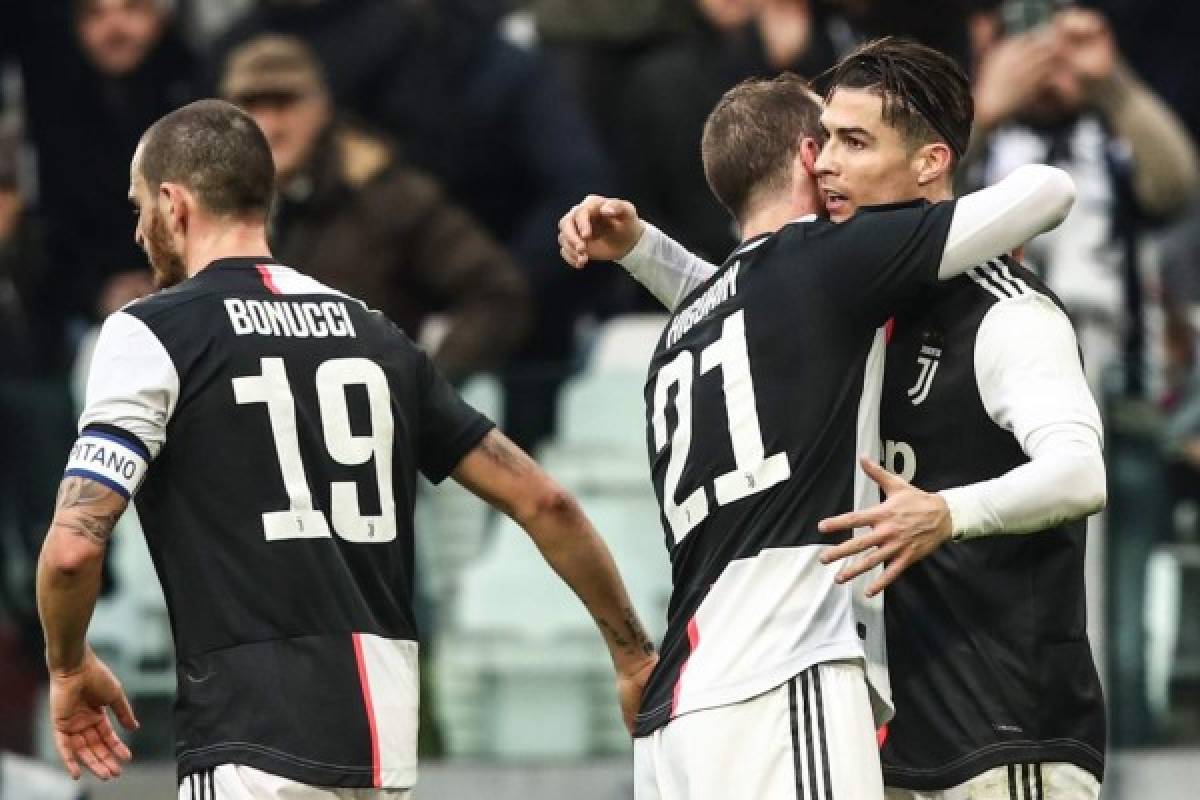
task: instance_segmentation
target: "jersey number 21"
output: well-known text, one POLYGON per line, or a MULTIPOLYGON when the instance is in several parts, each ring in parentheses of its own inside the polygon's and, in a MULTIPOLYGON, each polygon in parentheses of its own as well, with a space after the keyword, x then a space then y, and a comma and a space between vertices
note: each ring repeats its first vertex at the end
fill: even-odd
MULTIPOLYGON (((699 374, 703 375, 719 367, 723 375, 723 391, 736 469, 715 477, 713 489, 717 505, 723 506, 762 491, 788 478, 791 472, 787 454, 782 452, 766 456, 759 423, 746 339, 744 310, 739 310, 724 320, 721 338, 701 350, 699 374)), ((666 409, 670 387, 679 384, 675 399, 678 422, 670 441, 671 447, 663 487, 663 511, 677 543, 710 514, 704 486, 696 487, 681 504, 675 502, 680 479, 690 449, 692 434, 692 389, 695 359, 692 352, 684 350, 659 371, 654 391, 652 421, 655 450, 660 453, 668 443, 666 409)))

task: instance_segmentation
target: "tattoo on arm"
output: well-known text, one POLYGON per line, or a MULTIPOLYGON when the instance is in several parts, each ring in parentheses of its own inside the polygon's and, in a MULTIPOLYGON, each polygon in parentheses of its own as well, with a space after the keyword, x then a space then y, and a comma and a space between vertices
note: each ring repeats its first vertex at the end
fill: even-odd
POLYGON ((63 480, 58 493, 55 514, 55 524, 100 545, 105 545, 110 537, 113 529, 125 508, 125 501, 109 488, 95 481, 71 475, 63 480))
POLYGON ((529 471, 530 459, 502 434, 492 430, 483 440, 480 444, 481 452, 488 457, 490 461, 500 468, 517 475, 525 474, 529 471))
POLYGON ((618 627, 607 620, 602 618, 597 618, 597 623, 611 639, 615 645, 630 654, 638 652, 648 655, 654 653, 654 646, 641 624, 633 608, 625 607, 622 613, 623 618, 618 627))

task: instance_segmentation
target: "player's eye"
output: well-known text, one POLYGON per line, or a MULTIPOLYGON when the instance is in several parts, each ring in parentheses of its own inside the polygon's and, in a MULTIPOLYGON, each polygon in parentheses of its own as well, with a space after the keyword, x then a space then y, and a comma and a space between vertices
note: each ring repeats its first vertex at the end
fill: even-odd
POLYGON ((847 138, 847 146, 853 150, 860 150, 865 149, 866 145, 864 141, 854 137, 847 138))

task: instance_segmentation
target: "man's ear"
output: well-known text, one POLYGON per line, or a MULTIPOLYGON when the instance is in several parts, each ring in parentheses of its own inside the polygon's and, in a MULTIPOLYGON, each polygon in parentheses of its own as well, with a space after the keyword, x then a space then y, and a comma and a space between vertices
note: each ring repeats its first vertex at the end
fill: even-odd
POLYGON ((942 142, 936 142, 922 146, 914 155, 914 168, 917 174, 917 183, 921 186, 926 186, 950 176, 954 167, 954 156, 949 146, 942 142))
POLYGON ((182 186, 172 183, 161 183, 156 199, 159 210, 168 221, 172 232, 185 232, 189 221, 189 196, 187 192, 182 186))
POLYGON ((817 173, 815 165, 820 153, 821 146, 813 137, 802 137, 799 154, 806 172, 811 176, 815 177, 817 173))

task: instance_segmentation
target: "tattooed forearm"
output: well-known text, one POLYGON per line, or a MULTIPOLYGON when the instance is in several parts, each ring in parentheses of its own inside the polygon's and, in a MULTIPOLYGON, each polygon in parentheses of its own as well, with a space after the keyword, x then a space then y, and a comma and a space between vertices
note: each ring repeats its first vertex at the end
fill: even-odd
POLYGON ((650 639, 642 625, 635 611, 630 606, 624 609, 625 622, 626 628, 630 633, 637 648, 647 655, 653 653, 655 648, 653 643, 650 639))
POLYGON ((89 479, 71 476, 64 479, 58 493, 55 515, 55 524, 65 529, 82 536, 101 546, 108 542, 114 527, 124 509, 125 503, 115 492, 101 484, 89 479))
POLYGON ((654 646, 633 609, 629 607, 625 607, 622 612, 623 618, 615 627, 609 620, 597 617, 597 623, 614 645, 630 655, 637 653, 648 655, 654 652, 654 646))

